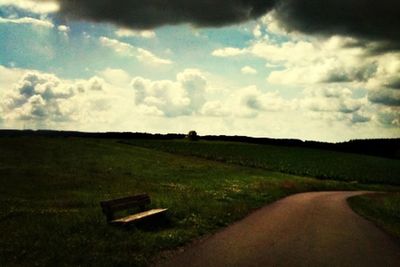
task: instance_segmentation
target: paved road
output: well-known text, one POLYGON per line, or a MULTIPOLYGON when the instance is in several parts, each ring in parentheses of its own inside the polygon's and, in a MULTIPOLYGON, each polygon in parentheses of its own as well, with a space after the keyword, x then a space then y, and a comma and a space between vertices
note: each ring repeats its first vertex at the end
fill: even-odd
POLYGON ((359 194, 364 192, 315 192, 298 194, 290 196, 258 210, 242 220, 214 235, 188 247, 183 253, 178 253, 169 260, 159 263, 159 266, 183 266, 187 267, 204 266, 216 267, 221 266, 309 266, 364 266, 400 266, 400 246, 384 233, 371 223, 354 213, 347 204, 346 198, 359 194))

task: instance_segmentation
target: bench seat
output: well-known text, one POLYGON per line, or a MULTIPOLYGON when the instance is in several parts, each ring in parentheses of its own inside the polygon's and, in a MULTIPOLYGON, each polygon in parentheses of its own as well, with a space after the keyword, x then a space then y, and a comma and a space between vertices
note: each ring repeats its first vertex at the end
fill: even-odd
POLYGON ((128 224, 134 222, 134 221, 138 221, 144 218, 152 216, 166 212, 169 209, 153 209, 149 210, 138 213, 124 217, 120 218, 110 221, 111 224, 122 225, 128 224))
POLYGON ((145 206, 151 204, 150 198, 148 194, 140 194, 138 195, 130 196, 116 199, 101 201, 100 204, 103 212, 106 216, 107 222, 114 225, 124 225, 138 221, 147 218, 154 217, 159 214, 163 214, 169 209, 163 208, 159 208, 147 210, 145 206), (125 211, 130 215, 118 216, 118 212, 125 211), (136 212, 132 214, 133 211, 136 210, 136 212))

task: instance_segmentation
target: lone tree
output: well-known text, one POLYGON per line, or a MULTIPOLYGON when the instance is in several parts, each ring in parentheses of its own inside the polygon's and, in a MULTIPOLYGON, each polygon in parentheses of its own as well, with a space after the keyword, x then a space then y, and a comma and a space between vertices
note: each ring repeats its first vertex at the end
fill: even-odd
POLYGON ((188 140, 193 141, 197 141, 199 138, 199 136, 198 136, 196 131, 192 130, 193 131, 189 131, 189 133, 187 135, 188 140))

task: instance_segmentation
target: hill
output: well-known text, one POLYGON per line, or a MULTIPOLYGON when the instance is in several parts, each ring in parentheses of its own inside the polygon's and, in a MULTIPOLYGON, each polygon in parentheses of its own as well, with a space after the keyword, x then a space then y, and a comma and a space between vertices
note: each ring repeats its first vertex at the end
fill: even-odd
MULTIPOLYGON (((215 141, 223 141, 247 143, 291 147, 301 147, 328 150, 350 153, 356 153, 383 157, 400 159, 400 138, 386 139, 377 139, 351 140, 346 142, 334 143, 311 141, 304 141, 297 139, 283 139, 263 138, 249 137, 245 136, 207 135, 201 137, 202 140, 215 141)), ((0 137, 35 136, 58 137, 72 137, 114 139, 135 139, 158 140, 171 140, 184 139, 186 134, 160 134, 124 132, 78 132, 74 131, 32 130, 0 130, 0 137)))

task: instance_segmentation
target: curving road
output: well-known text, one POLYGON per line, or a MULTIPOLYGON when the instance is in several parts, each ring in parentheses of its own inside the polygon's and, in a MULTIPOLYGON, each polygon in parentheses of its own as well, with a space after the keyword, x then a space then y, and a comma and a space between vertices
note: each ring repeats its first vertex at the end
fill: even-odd
POLYGON ((245 218, 214 235, 186 248, 184 252, 175 255, 166 261, 158 262, 159 266, 208 266, 212 267, 225 266, 286 266, 350 266, 354 267, 359 266, 400 266, 400 246, 387 235, 371 223, 354 213, 347 204, 346 199, 351 196, 362 194, 367 192, 314 192, 292 195, 256 211, 245 218))

